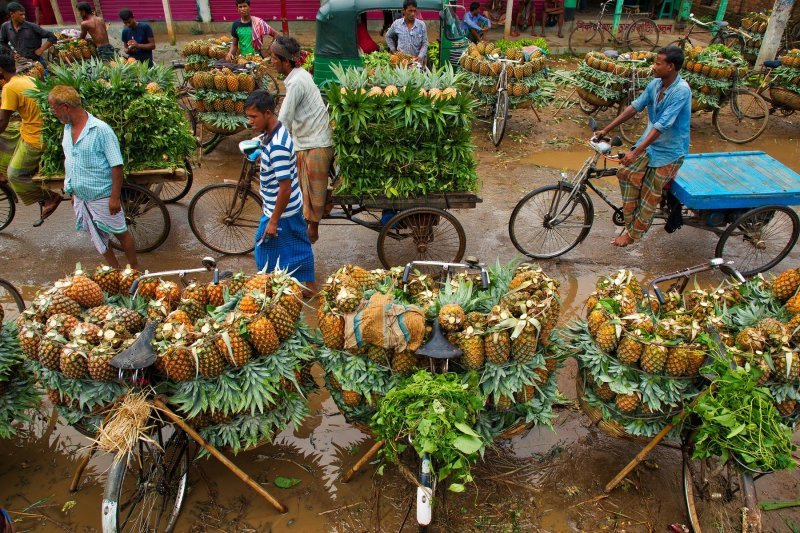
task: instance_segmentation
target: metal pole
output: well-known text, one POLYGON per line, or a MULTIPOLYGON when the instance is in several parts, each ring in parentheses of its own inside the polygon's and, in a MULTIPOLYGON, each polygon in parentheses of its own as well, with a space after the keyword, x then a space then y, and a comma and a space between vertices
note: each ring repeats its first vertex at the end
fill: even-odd
POLYGON ((511 36, 512 21, 513 11, 513 6, 514 0, 507 0, 505 19, 504 36, 505 39, 509 39, 511 36))
POLYGON ((764 35, 755 66, 756 68, 760 68, 764 61, 774 59, 781 46, 782 39, 794 5, 794 0, 776 0, 769 21, 767 29, 764 35))

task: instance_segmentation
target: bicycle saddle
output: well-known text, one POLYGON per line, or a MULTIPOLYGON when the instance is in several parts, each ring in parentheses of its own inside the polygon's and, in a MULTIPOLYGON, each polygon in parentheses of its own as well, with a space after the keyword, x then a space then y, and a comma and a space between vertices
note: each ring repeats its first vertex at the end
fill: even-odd
POLYGON ((777 60, 768 60, 763 62, 763 65, 768 68, 776 68, 780 66, 781 65, 781 61, 777 60))
POLYGON ((240 142, 238 146, 241 153, 247 156, 249 156, 253 153, 258 149, 260 145, 260 141, 257 139, 248 139, 240 142))
POLYGON ((729 22, 725 21, 714 21, 713 24, 718 28, 723 28, 729 26, 729 22))
POLYGON ((615 59, 619 57, 619 52, 615 50, 611 49, 603 51, 605 52, 602 53, 607 57, 611 59, 615 59))
POLYGON ((132 345, 111 359, 108 363, 115 368, 125 370, 136 370, 146 368, 151 366, 156 362, 157 356, 152 349, 151 343, 153 339, 157 323, 150 321, 132 345))

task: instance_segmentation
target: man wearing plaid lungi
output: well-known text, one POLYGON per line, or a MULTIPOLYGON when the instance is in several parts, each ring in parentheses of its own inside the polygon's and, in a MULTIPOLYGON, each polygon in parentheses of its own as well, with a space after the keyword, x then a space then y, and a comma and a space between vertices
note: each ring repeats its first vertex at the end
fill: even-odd
POLYGON ((691 88, 679 75, 684 58, 683 51, 677 46, 669 46, 659 51, 653 66, 654 78, 639 97, 605 128, 595 132, 596 136, 605 136, 620 124, 647 108, 648 118, 648 127, 632 149, 621 160, 622 167, 617 173, 622 195, 625 226, 621 234, 611 242, 616 246, 625 247, 641 239, 651 226, 655 211, 659 205, 664 187, 675 177, 689 149, 691 105, 691 88))

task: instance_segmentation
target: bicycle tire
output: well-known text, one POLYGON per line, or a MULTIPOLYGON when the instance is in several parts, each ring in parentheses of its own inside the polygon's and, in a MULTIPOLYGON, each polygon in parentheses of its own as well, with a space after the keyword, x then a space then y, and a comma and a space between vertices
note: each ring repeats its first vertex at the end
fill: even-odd
POLYGON ((746 277, 770 270, 782 261, 794 247, 800 234, 800 219, 793 209, 782 206, 763 206, 745 212, 724 230, 718 241, 715 251, 715 257, 721 257, 727 260, 732 260, 735 267, 746 277), (788 230, 787 223, 792 225, 788 238, 782 239, 773 236, 779 232, 788 230), (766 255, 765 259, 745 263, 746 258, 754 256, 766 255), (741 245, 732 239, 741 236, 743 241, 741 245), (775 252, 763 252, 778 244, 775 252), (744 248, 744 252, 739 252, 740 245, 744 248))
POLYGON ((509 112, 509 98, 507 90, 499 90, 497 94, 497 99, 494 108, 492 127, 492 140, 495 147, 498 147, 502 141, 508 120, 509 112))
POLYGON ((551 207, 554 201, 560 203, 563 197, 572 191, 572 187, 564 183, 541 187, 529 193, 518 202, 511 214, 508 227, 511 240, 517 250, 528 257, 536 259, 549 259, 558 257, 568 252, 585 239, 591 228, 594 215, 592 201, 585 192, 580 192, 569 201, 574 205, 563 207, 557 211, 567 213, 556 226, 560 226, 573 217, 576 208, 581 209, 577 216, 583 220, 577 220, 575 228, 579 228, 574 237, 565 238, 561 236, 561 242, 567 242, 563 247, 544 252, 538 247, 534 250, 532 245, 522 243, 522 236, 533 235, 533 228, 540 227, 547 231, 555 229, 548 227, 551 207), (537 196, 547 204, 546 212, 527 217, 523 210, 528 206, 533 206, 537 196), (527 218, 535 218, 528 228, 523 228, 521 220, 527 218), (543 197, 552 192, 558 195, 548 199, 543 197))
POLYGON ((2 310, 2 317, 0 317, 0 327, 2 327, 2 322, 16 319, 17 316, 25 310, 26 305, 21 294, 12 283, 4 279, 0 278, 0 307, 2 310))
POLYGON ((188 217, 191 230, 200 242, 207 247, 217 252, 232 255, 243 255, 254 251, 255 233, 259 225, 262 212, 262 202, 260 197, 251 190, 244 190, 237 184, 214 184, 205 187, 196 193, 189 204, 188 217), (243 200, 234 199, 244 193, 243 200))
POLYGON ((14 192, 7 183, 0 183, 0 231, 6 228, 13 221, 16 211, 16 201, 14 192))
POLYGON ((727 141, 739 144, 744 144, 752 141, 759 137, 766 128, 769 118, 769 107, 764 99, 754 91, 741 87, 737 87, 732 92, 727 101, 714 110, 712 116, 712 123, 720 136, 727 141))
MULTIPOLYGON (((144 187, 130 183, 123 183, 121 193, 121 202, 128 230, 133 238, 137 253, 145 253, 154 250, 166 241, 171 228, 171 221, 169 213, 164 202, 150 190, 144 187)), ((116 250, 123 250, 116 238, 111 238, 109 245, 116 250)))
POLYGON ((590 34, 588 38, 581 39, 577 34, 579 30, 583 31, 583 28, 579 28, 576 26, 570 33, 568 39, 568 49, 573 56, 579 56, 578 46, 587 47, 593 50, 602 50, 604 39, 603 30, 596 24, 593 29, 589 30, 590 34))
POLYGON ((159 197, 165 204, 175 203, 179 201, 187 195, 193 184, 193 169, 191 163, 188 158, 184 160, 184 164, 186 171, 186 179, 183 181, 167 181, 162 183, 159 192, 159 197))
POLYGON ((466 236, 463 228, 454 215, 441 209, 425 207, 417 207, 402 211, 394 216, 382 227, 377 240, 377 248, 379 259, 385 268, 389 268, 393 265, 401 265, 413 261, 441 261, 455 263, 459 262, 463 256, 466 248, 466 236), (396 247, 393 243, 399 243, 396 247))
POLYGON ((186 492, 189 465, 188 444, 185 433, 177 430, 168 440, 162 452, 155 444, 139 441, 138 452, 132 451, 126 459, 115 462, 109 470, 101 510, 103 533, 121 533, 129 531, 158 531, 171 532, 176 525, 186 492), (162 499, 161 512, 156 518, 149 513, 144 518, 146 523, 136 522, 128 527, 131 516, 139 503, 146 504, 148 495, 148 488, 156 488, 151 492, 158 494, 155 499, 162 499), (140 480, 135 484, 138 501, 131 502, 127 519, 120 519, 127 507, 126 502, 121 502, 125 496, 126 478, 129 484, 134 480, 140 480), (161 530, 161 518, 170 506, 165 527, 161 530), (145 494, 139 494, 143 489, 145 494), (155 524, 150 523, 155 518, 155 524))
POLYGON ((624 42, 628 49, 632 51, 642 49, 649 51, 655 51, 658 47, 660 33, 656 22, 648 18, 637 18, 628 27, 624 36, 624 42), (647 37, 649 35, 655 37, 653 38, 647 37), (637 37, 635 41, 631 40, 635 37, 637 37), (638 46, 634 47, 635 43, 638 46))

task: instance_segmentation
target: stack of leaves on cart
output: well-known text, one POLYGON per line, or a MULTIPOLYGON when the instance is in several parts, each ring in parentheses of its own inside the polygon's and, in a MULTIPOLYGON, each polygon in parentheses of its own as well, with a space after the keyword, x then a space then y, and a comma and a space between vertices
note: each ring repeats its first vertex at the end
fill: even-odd
POLYGON ((513 45, 506 41, 496 43, 482 42, 471 44, 461 57, 458 63, 466 74, 466 80, 472 87, 472 91, 484 105, 493 105, 496 99, 498 77, 502 69, 502 64, 494 59, 501 58, 518 61, 507 66, 508 92, 511 105, 517 105, 530 100, 542 106, 549 98, 550 92, 542 88, 546 63, 546 53, 534 45, 531 52, 524 52, 523 48, 527 43, 520 40, 513 45))
POLYGON ((787 108, 795 110, 800 110, 800 50, 793 49, 781 57, 781 66, 773 70, 771 74, 770 87, 770 97, 774 103, 779 104, 787 108))
POLYGON ((141 62, 105 64, 95 58, 68 66, 50 65, 48 80, 37 80, 33 95, 42 113, 44 153, 41 160, 40 171, 43 176, 64 176, 64 157, 61 144, 64 127, 51 112, 47 100, 49 92, 55 85, 67 85, 75 87, 82 99, 85 109, 111 126, 120 141, 125 172, 138 170, 182 167, 196 146, 196 141, 176 97, 174 73, 168 67, 156 66, 150 68, 141 62))
POLYGON ((6 439, 16 435, 17 429, 13 422, 25 422, 30 421, 30 413, 39 406, 40 397, 35 385, 35 381, 29 369, 24 365, 25 358, 19 345, 17 325, 12 321, 5 321, 2 307, 0 307, 0 439, 6 439))
POLYGON ((710 291, 695 289, 682 296, 676 292, 667 292, 667 302, 662 306, 644 296, 638 280, 630 271, 622 270, 612 276, 601 277, 586 303, 587 319, 575 321, 561 331, 556 344, 558 352, 576 357, 579 365, 578 390, 582 408, 601 428, 619 437, 652 437, 662 429, 682 406, 698 394, 703 383, 698 374, 715 345, 706 327, 714 321, 733 289, 710 291))
POLYGON ((158 386, 166 392, 168 402, 196 428, 207 442, 218 448, 229 448, 235 453, 270 441, 291 422, 298 426, 308 414, 307 394, 316 387, 309 371, 313 356, 312 336, 302 319, 301 286, 284 270, 268 274, 260 273, 248 278, 240 274, 224 285, 191 284, 181 292, 175 283, 167 281, 150 282, 139 289, 142 297, 150 301, 151 316, 158 322, 152 346, 157 355, 156 369, 165 381, 158 386))
POLYGON ((248 96, 256 87, 256 75, 242 72, 238 73, 226 68, 195 72, 189 81, 195 89, 194 99, 199 120, 213 131, 223 133, 232 133, 247 127, 248 123, 244 113, 244 104, 248 96))
POLYGON ((28 362, 28 366, 37 376, 51 403, 56 406, 67 424, 77 424, 92 433, 102 420, 105 410, 127 390, 127 386, 118 380, 118 371, 108 362, 124 349, 132 344, 145 325, 145 302, 125 296, 132 283, 141 273, 130 268, 120 271, 101 264, 92 275, 79 266, 73 274, 56 282, 54 286, 38 294, 31 306, 20 316, 18 338, 20 347, 28 362))
POLYGON ((561 360, 548 350, 549 336, 559 314, 558 284, 536 267, 508 264, 490 268, 490 289, 481 291, 480 279, 461 274, 446 282, 443 287, 428 276, 417 273, 411 275, 406 284, 402 283, 402 269, 367 271, 351 264, 340 269, 326 282, 322 292, 325 299, 320 308, 319 324, 325 348, 318 353, 333 398, 348 419, 364 424, 369 422, 382 398, 398 386, 398 380, 421 368, 429 368, 429 361, 414 352, 431 334, 425 322, 437 321, 449 341, 464 352, 459 358, 450 361, 449 370, 461 374, 476 371, 480 372, 477 388, 485 403, 476 422, 478 431, 485 436, 494 437, 519 424, 549 424, 557 393, 554 373, 561 360))
POLYGON ((579 63, 575 80, 577 92, 581 99, 594 106, 608 106, 620 100, 627 85, 635 74, 637 81, 637 89, 643 89, 650 80, 652 64, 655 58, 655 54, 651 52, 633 52, 629 54, 623 54, 617 59, 610 58, 599 52, 593 52, 586 53, 585 60, 579 63))
POLYGON ((750 63, 754 63, 760 50, 764 35, 768 26, 771 12, 767 11, 765 12, 752 12, 747 14, 742 20, 741 27, 749 36, 745 38, 743 54, 750 63))
POLYGON ((433 193, 475 190, 478 182, 471 127, 475 106, 475 100, 458 86, 463 79, 448 66, 435 72, 421 72, 416 69, 392 68, 376 68, 372 77, 367 70, 350 68, 346 71, 334 66, 338 82, 329 89, 327 96, 334 133, 334 142, 341 178, 337 193, 359 197, 386 196, 392 198, 418 197, 433 193))
POLYGON ((733 76, 738 65, 740 75, 744 75, 744 68, 745 62, 740 53, 720 44, 714 44, 704 48, 699 46, 691 47, 687 45, 685 52, 685 61, 680 73, 681 77, 689 84, 692 90, 692 111, 707 110, 720 107, 721 92, 730 90, 733 83, 733 76))

